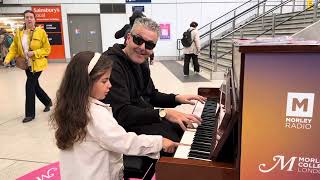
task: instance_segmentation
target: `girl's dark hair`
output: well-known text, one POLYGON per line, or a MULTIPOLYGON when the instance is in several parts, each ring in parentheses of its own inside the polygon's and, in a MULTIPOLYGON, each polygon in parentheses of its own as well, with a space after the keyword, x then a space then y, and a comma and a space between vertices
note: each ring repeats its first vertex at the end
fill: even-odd
POLYGON ((140 11, 134 11, 131 17, 129 17, 129 19, 131 27, 133 26, 134 22, 137 18, 141 18, 146 16, 140 11))
POLYGON ((196 22, 191 22, 190 25, 190 27, 192 27, 196 28, 198 25, 198 23, 196 22))
POLYGON ((98 61, 88 76, 88 66, 95 53, 87 51, 85 52, 81 52, 75 55, 67 67, 63 79, 57 92, 56 103, 52 114, 50 117, 50 123, 55 130, 55 137, 57 141, 56 143, 59 149, 65 150, 66 149, 72 148, 74 143, 83 141, 87 132, 86 127, 90 119, 89 108, 89 97, 94 83, 105 73, 112 68, 112 60, 105 55, 102 54, 98 61))
MULTIPOLYGON (((31 10, 25 10, 23 14, 25 19, 25 15, 28 13, 34 14, 33 15, 36 20, 36 16, 35 13, 31 10)), ((24 22, 24 29, 26 29, 26 25, 24 22)))

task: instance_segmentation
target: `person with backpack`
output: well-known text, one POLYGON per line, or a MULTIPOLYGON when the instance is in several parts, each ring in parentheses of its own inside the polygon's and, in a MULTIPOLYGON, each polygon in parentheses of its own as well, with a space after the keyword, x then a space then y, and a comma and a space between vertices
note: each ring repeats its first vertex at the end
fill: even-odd
POLYGON ((184 47, 183 51, 185 56, 184 61, 184 69, 183 67, 184 76, 188 76, 189 74, 189 68, 190 60, 192 57, 194 67, 194 71, 195 73, 199 73, 200 69, 198 61, 198 56, 200 52, 200 38, 198 30, 196 29, 198 25, 198 23, 196 22, 191 22, 190 24, 190 28, 185 32, 183 33, 183 37, 181 41, 184 47))
MULTIPOLYGON (((0 36, 0 47, 1 61, 5 62, 4 61, 4 60, 8 53, 10 47, 13 41, 13 38, 8 32, 7 33, 5 29, 1 29, 0 36)), ((11 67, 14 67, 14 63, 12 60, 10 63, 11 67)), ((7 67, 9 67, 8 65, 7 67)))

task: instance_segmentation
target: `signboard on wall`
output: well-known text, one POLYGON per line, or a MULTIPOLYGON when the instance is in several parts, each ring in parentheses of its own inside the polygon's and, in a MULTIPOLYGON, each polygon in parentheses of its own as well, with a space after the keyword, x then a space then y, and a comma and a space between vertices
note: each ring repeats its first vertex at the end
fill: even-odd
POLYGON ((43 28, 47 33, 48 37, 51 47, 51 52, 49 56, 48 55, 48 59, 65 59, 65 55, 63 37, 62 25, 61 6, 32 6, 32 11, 34 11, 36 16, 36 26, 43 28))
POLYGON ((160 28, 160 39, 170 39, 170 24, 168 23, 161 23, 159 24, 160 28))
POLYGON ((151 0, 126 0, 126 3, 151 3, 151 0))
POLYGON ((132 12, 136 12, 136 11, 140 12, 144 12, 144 6, 132 6, 132 12))

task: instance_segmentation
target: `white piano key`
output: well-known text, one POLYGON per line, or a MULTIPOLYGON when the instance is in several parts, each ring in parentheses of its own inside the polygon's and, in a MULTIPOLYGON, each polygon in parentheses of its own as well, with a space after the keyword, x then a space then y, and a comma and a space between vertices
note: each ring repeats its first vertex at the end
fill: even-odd
POLYGON ((192 123, 192 124, 195 130, 199 125, 196 123, 192 123))
MULTIPOLYGON (((180 145, 179 145, 175 153, 174 158, 177 158, 188 159, 188 155, 190 151, 191 147, 192 142, 193 144, 193 139, 195 135, 197 129, 196 129, 199 125, 195 123, 192 123, 194 127, 195 128, 188 128, 188 130, 184 132, 184 133, 180 142, 181 143, 186 145, 180 145), (187 145, 191 145, 189 146, 185 146, 187 145)), ((197 103, 196 103, 192 113, 193 114, 197 116, 201 117, 205 104, 200 103, 202 102, 197 101, 197 103)), ((195 159, 204 160, 208 161, 209 160, 198 158, 193 158, 195 159)), ((220 108, 218 104, 218 106, 217 109, 219 108, 220 108)), ((216 112, 218 111, 216 109, 216 112)))
POLYGON ((224 116, 226 111, 223 105, 220 107, 220 111, 218 121, 218 127, 220 127, 220 125, 224 116))
POLYGON ((204 108, 205 104, 200 103, 202 102, 197 101, 197 103, 196 103, 192 114, 197 115, 195 116, 201 117, 202 112, 204 108))
POLYGON ((217 103, 216 111, 215 113, 216 115, 220 107, 220 103, 217 103))
POLYGON ((195 135, 195 131, 185 131, 180 142, 181 143, 191 145, 193 141, 193 139, 195 135))
POLYGON ((175 153, 174 158, 188 159, 188 155, 190 151, 191 146, 179 145, 175 153))

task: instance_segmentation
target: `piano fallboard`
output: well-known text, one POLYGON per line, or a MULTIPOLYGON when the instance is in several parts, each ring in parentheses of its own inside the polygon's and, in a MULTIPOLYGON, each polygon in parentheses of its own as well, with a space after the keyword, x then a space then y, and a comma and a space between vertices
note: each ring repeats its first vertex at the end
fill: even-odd
POLYGON ((189 159, 179 159, 168 157, 163 157, 156 163, 156 180, 235 180, 237 179, 236 175, 239 173, 235 173, 236 169, 233 164, 216 162, 209 161, 205 161, 189 159), (158 172, 163 172, 161 173, 157 173, 158 172))

